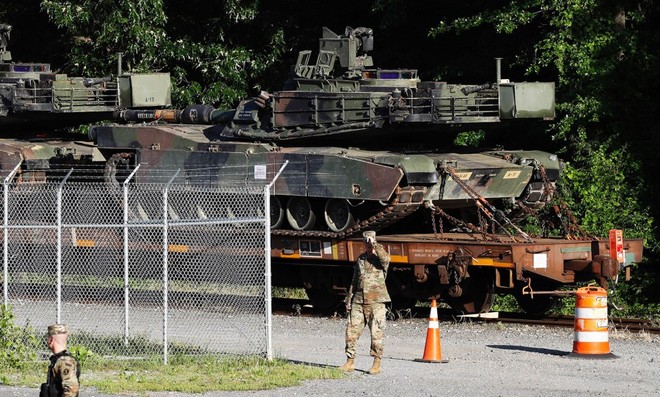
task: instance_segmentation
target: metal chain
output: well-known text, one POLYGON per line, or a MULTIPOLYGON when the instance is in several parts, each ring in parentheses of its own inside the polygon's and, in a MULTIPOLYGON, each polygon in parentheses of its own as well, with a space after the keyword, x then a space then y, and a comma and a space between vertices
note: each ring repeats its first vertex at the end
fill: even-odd
POLYGON ((544 192, 545 196, 557 194, 557 199, 562 207, 553 206, 555 213, 562 224, 564 231, 565 237, 569 239, 593 239, 594 237, 585 232, 579 225, 571 210, 561 196, 560 190, 549 181, 544 165, 539 165, 538 169, 544 184, 544 192), (568 220, 568 225, 560 214, 565 213, 568 220))
POLYGON ((440 231, 441 237, 444 233, 444 225, 443 218, 438 213, 438 219, 440 231))
POLYGON ((440 212, 436 211, 440 208, 436 206, 432 208, 431 209, 430 213, 432 226, 434 234, 434 238, 438 239, 438 229, 436 229, 436 218, 439 230, 440 238, 442 238, 444 234, 443 220, 440 212))
POLYGON ((435 205, 435 209, 439 216, 443 217, 456 226, 462 227, 469 230, 469 231, 483 235, 485 239, 490 239, 498 242, 502 241, 496 236, 488 233, 475 226, 470 223, 467 223, 446 213, 439 207, 435 205))
MULTIPOLYGON (((504 225, 495 218, 495 212, 497 209, 488 202, 484 197, 480 195, 464 182, 457 176, 453 167, 443 164, 442 168, 454 181, 458 185, 473 199, 479 210, 483 212, 490 220, 500 226, 507 235, 515 241, 515 237, 506 229, 504 225)), ((501 219, 506 225, 510 226, 522 237, 529 242, 533 242, 532 238, 514 224, 500 211, 501 215, 501 219)))
POLYGON ((436 218, 434 209, 431 209, 430 214, 431 222, 434 235, 434 238, 438 239, 438 234, 436 228, 436 222, 435 218, 436 218))

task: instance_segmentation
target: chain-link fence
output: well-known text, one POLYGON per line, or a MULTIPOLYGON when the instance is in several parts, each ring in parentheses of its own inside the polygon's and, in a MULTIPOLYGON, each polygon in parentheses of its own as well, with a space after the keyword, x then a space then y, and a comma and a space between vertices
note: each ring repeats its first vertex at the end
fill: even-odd
POLYGON ((168 354, 218 354, 271 356, 270 280, 269 243, 266 233, 269 227, 269 193, 266 184, 191 185, 174 173, 166 183, 138 184, 130 176, 122 183, 82 183, 63 180, 56 183, 13 183, 9 177, 5 180, 2 203, 3 225, 3 268, 2 283, 4 303, 11 306, 17 323, 45 331, 47 325, 56 322, 67 323, 70 329, 70 343, 83 345, 102 355, 140 356, 162 354, 166 363, 168 354))

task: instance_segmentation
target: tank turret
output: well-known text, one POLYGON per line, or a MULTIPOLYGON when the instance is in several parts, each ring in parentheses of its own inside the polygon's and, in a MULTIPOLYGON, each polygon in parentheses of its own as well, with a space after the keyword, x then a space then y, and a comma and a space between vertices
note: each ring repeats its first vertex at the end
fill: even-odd
POLYGON ((43 182, 57 178, 62 169, 76 168, 78 173, 99 179, 93 175, 103 164, 93 164, 93 143, 84 141, 84 136, 63 131, 68 127, 112 119, 114 111, 120 107, 125 108, 138 107, 142 108, 170 106, 171 81, 168 73, 129 74, 121 71, 121 59, 119 59, 117 77, 73 77, 53 71, 49 63, 37 62, 15 62, 8 50, 12 26, 0 23, 0 170, 5 176, 16 167, 20 167, 17 173, 17 180, 24 182, 43 182))
POLYGON ((50 63, 32 62, 14 62, 8 48, 12 26, 0 23, 0 127, 3 133, 21 132, 37 128, 48 130, 111 119, 115 110, 120 107, 161 107, 171 105, 169 73, 157 73, 136 75, 119 73, 119 78, 107 77, 74 77, 52 71, 50 63), (134 103, 129 99, 136 96, 143 98, 151 98, 151 101, 134 103))
POLYGON ((361 138, 392 137, 402 132, 408 137, 411 132, 430 133, 441 133, 450 127, 460 125, 490 125, 515 119, 554 119, 554 82, 510 82, 500 76, 500 59, 497 60, 494 82, 478 84, 451 84, 439 81, 421 81, 415 69, 386 69, 373 67, 373 59, 368 54, 373 48, 374 39, 372 30, 367 28, 346 28, 345 35, 338 35, 324 27, 315 62, 310 50, 301 51, 283 90, 272 94, 263 91, 258 97, 241 101, 236 109, 220 110, 208 105, 195 105, 182 110, 165 113, 133 112, 119 112, 118 117, 126 121, 165 120, 178 123, 211 124, 218 135, 234 139, 274 141, 313 138, 342 134, 348 135, 358 143, 361 138))

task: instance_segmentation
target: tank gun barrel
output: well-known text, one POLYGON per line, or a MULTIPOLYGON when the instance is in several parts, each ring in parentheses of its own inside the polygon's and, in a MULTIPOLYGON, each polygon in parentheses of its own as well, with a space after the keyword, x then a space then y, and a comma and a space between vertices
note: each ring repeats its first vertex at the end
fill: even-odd
POLYGON ((171 123, 192 124, 209 124, 207 125, 226 123, 232 120, 236 110, 229 110, 217 109, 209 105, 193 105, 182 109, 126 109, 115 112, 115 119, 128 122, 140 122, 163 121, 171 123))
POLYGON ((461 91, 464 95, 468 95, 474 93, 488 89, 489 89, 493 86, 489 83, 488 83, 476 86, 471 86, 462 88, 461 91))
POLYGON ((108 76, 100 78, 89 78, 84 80, 83 83, 84 86, 89 88, 90 87, 101 84, 105 82, 109 82, 112 81, 112 77, 108 76))

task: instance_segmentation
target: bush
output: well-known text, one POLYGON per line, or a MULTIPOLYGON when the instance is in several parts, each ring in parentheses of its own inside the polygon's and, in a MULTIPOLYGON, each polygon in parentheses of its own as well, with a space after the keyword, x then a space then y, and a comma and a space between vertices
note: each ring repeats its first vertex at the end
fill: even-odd
POLYGON ((25 368, 28 363, 36 359, 37 351, 40 345, 39 341, 29 324, 22 328, 16 325, 14 321, 14 317, 10 307, 5 305, 0 305, 0 368, 25 368))

